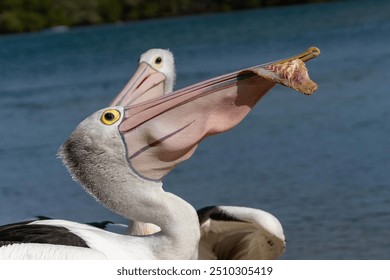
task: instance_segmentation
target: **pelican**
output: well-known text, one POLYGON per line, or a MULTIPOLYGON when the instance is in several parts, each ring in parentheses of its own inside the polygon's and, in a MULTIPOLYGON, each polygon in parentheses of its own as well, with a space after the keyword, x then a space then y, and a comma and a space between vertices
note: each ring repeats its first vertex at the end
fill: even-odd
POLYGON ((139 59, 139 65, 136 71, 129 81, 121 91, 111 103, 110 105, 119 104, 130 104, 134 105, 140 103, 171 93, 173 90, 176 78, 176 74, 173 54, 169 50, 157 49, 150 49, 141 55, 139 59), (143 80, 147 78, 149 83, 143 83, 143 80))
POLYGON ((78 181, 88 192, 106 207, 128 219, 156 225, 162 230, 149 236, 136 236, 115 234, 89 225, 63 220, 42 220, 12 224, 0 227, 0 259, 194 259, 198 257, 198 247, 200 236, 200 226, 197 213, 190 204, 172 193, 165 192, 162 187, 162 178, 177 165, 190 157, 204 138, 231 129, 241 121, 258 101, 276 84, 280 83, 307 94, 314 92, 318 86, 309 79, 304 62, 318 55, 320 51, 316 48, 311 48, 300 55, 284 60, 238 71, 202 82, 164 96, 165 76, 148 65, 143 65, 142 79, 133 79, 125 93, 121 92, 109 107, 97 111, 78 125, 60 149, 59 154, 74 180, 78 181))
MULTIPOLYGON (((210 206, 198 210, 201 233, 198 259, 276 259, 285 252, 285 238, 283 232, 282 226, 276 217, 262 210, 244 207, 222 206, 210 206)), ((169 50, 159 49, 150 49, 141 55, 139 59, 139 67, 136 72, 121 92, 113 103, 127 94, 131 88, 135 86, 135 81, 142 79, 147 65, 150 65, 155 70, 161 73, 165 76, 165 86, 160 93, 154 92, 154 95, 142 95, 143 102, 158 96, 166 95, 172 92, 176 76, 174 60, 174 56, 169 50)), ((129 221, 129 225, 118 224, 106 221, 102 223, 92 223, 96 226, 99 226, 110 231, 123 234, 136 235, 149 235, 160 231, 159 227, 153 224, 134 221, 129 221)), ((139 103, 140 99, 136 100, 133 95, 132 103, 139 103)))

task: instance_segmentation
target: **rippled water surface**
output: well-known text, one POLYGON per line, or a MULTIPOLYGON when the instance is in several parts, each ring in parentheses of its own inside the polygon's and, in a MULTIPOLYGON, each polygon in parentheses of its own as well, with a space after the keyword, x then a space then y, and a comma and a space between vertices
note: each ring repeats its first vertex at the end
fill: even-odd
POLYGON ((175 54, 178 75, 177 88, 221 74, 293 55, 313 45, 321 49, 322 55, 308 64, 311 77, 320 85, 316 95, 307 97, 280 86, 273 89, 253 110, 239 126, 225 134, 209 138, 202 143, 193 157, 169 174, 165 182, 166 189, 179 195, 197 207, 216 204, 249 206, 271 211, 283 224, 288 244, 284 259, 390 259, 390 145, 390 93, 388 87, 390 76, 390 1, 347 1, 330 3, 263 9, 222 14, 164 19, 117 25, 72 29, 62 33, 46 32, 0 37, 0 99, 1 113, 0 132, 0 225, 39 215, 43 215, 80 221, 111 220, 122 222, 123 218, 103 208, 74 183, 56 155, 58 149, 78 123, 96 110, 106 106, 122 87, 136 67, 139 54, 152 47, 170 48, 175 54))

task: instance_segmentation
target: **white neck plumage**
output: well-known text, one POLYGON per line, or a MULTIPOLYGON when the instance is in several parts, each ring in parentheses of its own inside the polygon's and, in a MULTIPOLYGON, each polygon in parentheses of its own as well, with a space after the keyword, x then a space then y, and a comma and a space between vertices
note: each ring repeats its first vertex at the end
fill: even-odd
POLYGON ((153 252, 158 258, 171 259, 177 258, 182 259, 197 258, 197 248, 200 236, 199 225, 197 214, 194 208, 184 200, 173 194, 164 191, 161 183, 146 181, 149 184, 137 184, 137 186, 127 184, 119 185, 117 184, 115 189, 122 195, 116 197, 115 200, 104 200, 104 205, 113 211, 129 219, 157 225, 161 228, 161 232, 148 236, 141 237, 148 241, 153 252), (180 248, 188 248, 188 250, 183 250, 180 248), (172 248, 178 249, 173 251, 172 248), (172 254, 171 256, 166 254, 172 254))
MULTIPOLYGON (((79 182, 88 192, 106 207, 116 213, 128 219, 155 224, 161 228, 161 232, 145 237, 138 237, 157 259, 188 259, 197 257, 197 246, 200 236, 199 223, 196 211, 191 205, 172 193, 165 192, 162 187, 162 182, 147 180, 137 175, 128 164, 121 139, 119 133, 101 134, 99 130, 88 130, 89 134, 83 129, 88 125, 81 123, 61 148, 59 154, 63 161, 75 180, 79 182), (95 131, 99 136, 91 134, 95 131)), ((136 237, 128 236, 133 239, 136 237)))

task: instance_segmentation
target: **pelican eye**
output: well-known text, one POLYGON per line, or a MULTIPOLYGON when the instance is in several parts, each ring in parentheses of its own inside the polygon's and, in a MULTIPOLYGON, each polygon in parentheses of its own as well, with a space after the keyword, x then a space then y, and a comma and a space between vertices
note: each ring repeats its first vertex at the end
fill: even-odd
POLYGON ((162 59, 161 57, 157 57, 155 60, 155 64, 159 65, 160 63, 161 65, 162 59))
POLYGON ((111 125, 115 123, 119 120, 121 115, 119 111, 114 109, 109 109, 105 111, 104 111, 100 119, 103 124, 107 125, 111 125))

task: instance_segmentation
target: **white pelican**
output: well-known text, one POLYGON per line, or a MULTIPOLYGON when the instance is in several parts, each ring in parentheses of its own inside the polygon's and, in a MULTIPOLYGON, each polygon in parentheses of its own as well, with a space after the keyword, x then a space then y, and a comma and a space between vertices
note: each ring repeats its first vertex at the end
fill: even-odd
POLYGON ((239 71, 202 82, 167 95, 162 95, 165 77, 148 65, 143 66, 142 79, 134 79, 127 91, 115 99, 112 106, 98 111, 80 123, 68 139, 62 146, 59 153, 72 176, 76 180, 93 196, 106 207, 128 219, 157 225, 161 228, 160 232, 146 236, 132 236, 115 234, 92 226, 63 220, 44 220, 7 225, 0 228, 0 259, 190 259, 197 258, 200 231, 197 213, 188 203, 173 194, 165 192, 162 188, 162 178, 178 164, 191 156, 201 140, 208 136, 226 131, 239 123, 259 100, 278 82, 310 95, 318 86, 308 78, 306 67, 303 62, 318 55, 320 50, 312 48, 298 56, 281 61, 239 71), (140 101, 141 95, 152 96, 157 93, 156 97, 140 101))
POLYGON ((120 104, 130 104, 135 105, 172 92, 176 77, 176 75, 173 55, 170 51, 161 49, 151 49, 141 55, 139 59, 139 64, 138 68, 127 84, 125 86, 112 102, 111 105, 120 104), (143 83, 144 78, 148 78, 149 83, 143 83))
MULTIPOLYGON (((199 259, 275 259, 285 252, 285 239, 282 227, 279 221, 272 215, 264 211, 257 209, 243 207, 223 206, 202 207, 198 212, 201 230, 201 236, 199 246, 199 259)), ((172 92, 176 77, 174 61, 174 56, 170 51, 162 49, 151 49, 141 55, 139 61, 140 66, 134 76, 118 96, 121 98, 126 95, 134 85, 133 81, 141 78, 146 65, 150 65, 165 76, 165 86, 160 93, 154 92, 154 95, 142 96, 143 102, 158 96, 166 95, 172 92)), ((93 224, 117 233, 133 235, 149 235, 160 231, 159 227, 153 224, 134 221, 129 221, 129 226, 107 222, 93 224)), ((118 102, 114 99, 113 103, 118 102)), ((138 99, 136 103, 140 103, 138 99)))

